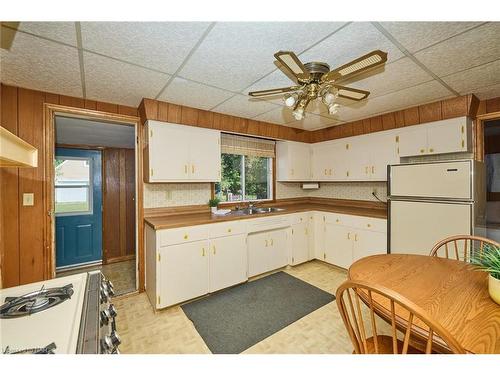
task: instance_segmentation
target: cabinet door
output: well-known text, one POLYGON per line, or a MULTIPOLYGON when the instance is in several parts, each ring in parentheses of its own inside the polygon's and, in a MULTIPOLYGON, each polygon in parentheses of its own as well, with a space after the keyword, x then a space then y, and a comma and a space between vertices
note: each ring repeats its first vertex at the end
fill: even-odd
POLYGON ((447 153, 467 151, 466 126, 465 120, 459 119, 452 119, 440 121, 426 126, 428 130, 427 134, 428 144, 428 152, 440 154, 447 153))
POLYGON ((343 268, 348 268, 352 262, 352 252, 354 232, 352 228, 334 224, 326 223, 325 226, 325 255, 324 260, 330 263, 343 268))
POLYGON ((375 134, 370 137, 370 149, 369 147, 370 156, 369 171, 371 180, 382 181, 387 181, 387 166, 393 164, 398 164, 400 160, 397 150, 398 144, 396 141, 396 134, 392 132, 387 133, 375 134))
POLYGON ((325 226, 324 215, 319 212, 315 212, 313 218, 314 216, 314 236, 313 257, 316 259, 324 260, 325 250, 325 243, 324 239, 325 233, 325 226))
POLYGON ((280 230, 270 231, 248 235, 248 276, 250 277, 264 273, 284 266, 288 264, 287 255, 286 231, 283 229, 280 230))
POLYGON ((293 142, 289 148, 290 166, 290 174, 291 180, 300 181, 305 181, 310 180, 311 176, 311 162, 310 145, 305 143, 293 142))
POLYGON ((386 233, 364 230, 357 230, 354 234, 353 258, 353 262, 367 256, 379 254, 387 254, 387 237, 386 233))
POLYGON ((190 180, 197 181, 206 181, 211 182, 220 181, 221 171, 220 132, 211 130, 196 128, 190 128, 189 152, 190 156, 190 167, 189 165, 190 180))
POLYGON ((148 121, 149 164, 150 168, 149 172, 149 180, 154 182, 167 181, 185 181, 189 180, 189 149, 187 146, 190 141, 189 133, 184 126, 153 121, 148 121))
POLYGON ((160 276, 161 280, 159 284, 160 288, 160 307, 170 306, 181 302, 207 294, 209 290, 208 285, 209 280, 208 278, 209 266, 208 241, 197 241, 195 242, 170 246, 160 248, 160 276))
POLYGON ((212 292, 243 282, 247 279, 247 262, 246 235, 234 235, 210 240, 209 273, 209 291, 212 292))
POLYGON ((274 270, 286 266, 288 263, 287 238, 287 229, 279 229, 277 230, 269 231, 268 233, 270 241, 271 255, 271 268, 268 270, 274 270))
POLYGON ((323 143, 321 144, 313 145, 312 162, 311 161, 312 167, 313 180, 320 181, 325 181, 333 179, 333 169, 331 161, 331 150, 330 143, 328 144, 323 143))
POLYGON ((370 163, 369 150, 373 145, 370 137, 370 142, 368 142, 368 137, 360 136, 346 139, 345 144, 345 150, 347 170, 346 173, 345 180, 366 181, 370 179, 370 163))
POLYGON ((296 265, 307 261, 309 257, 308 224, 306 223, 299 223, 291 226, 291 238, 292 260, 291 264, 296 265))
POLYGON ((330 180, 339 181, 344 181, 348 179, 348 173, 349 168, 348 163, 348 158, 346 145, 347 143, 343 140, 339 140, 341 141, 336 141, 330 145, 328 157, 330 169, 329 170, 330 180))
POLYGON ((398 134, 399 138, 399 157, 422 155, 427 153, 427 131, 426 127, 421 125, 416 125, 403 130, 398 134))

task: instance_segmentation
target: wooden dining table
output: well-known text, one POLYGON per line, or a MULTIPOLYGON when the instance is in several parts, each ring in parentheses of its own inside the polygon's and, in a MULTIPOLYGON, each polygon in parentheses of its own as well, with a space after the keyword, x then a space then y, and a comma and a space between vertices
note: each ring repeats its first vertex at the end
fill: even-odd
MULTIPOLYGON (((416 304, 424 310, 454 336, 467 352, 480 354, 493 353, 500 353, 500 305, 496 304, 488 295, 488 274, 478 270, 471 264, 455 260, 421 255, 399 254, 385 254, 365 257, 352 264, 348 271, 348 279, 374 283, 392 289, 416 304)), ((378 312, 375 306, 375 312, 383 318, 384 312, 382 307, 378 312)))

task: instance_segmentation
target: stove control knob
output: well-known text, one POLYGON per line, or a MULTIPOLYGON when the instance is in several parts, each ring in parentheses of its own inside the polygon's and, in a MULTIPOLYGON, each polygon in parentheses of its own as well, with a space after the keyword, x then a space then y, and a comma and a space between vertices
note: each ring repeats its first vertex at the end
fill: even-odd
POLYGON ((107 303, 110 297, 108 291, 106 289, 102 288, 100 292, 100 297, 101 303, 107 303))
POLYGON ((109 310, 107 309, 100 311, 100 324, 101 326, 108 325, 110 321, 112 318, 112 316, 109 310))
POLYGON ((115 295, 114 290, 114 286, 112 282, 108 280, 107 279, 106 284, 108 291, 109 294, 112 298, 115 295))
POLYGON ((107 310, 111 318, 115 318, 117 315, 117 311, 114 305, 112 304, 110 304, 107 310))
POLYGON ((113 345, 113 348, 117 348, 121 343, 121 340, 119 336, 116 331, 113 331, 109 336, 113 345))
POLYGON ((107 353, 111 352, 114 348, 111 337, 109 336, 105 336, 105 337, 101 339, 101 348, 103 352, 107 353))

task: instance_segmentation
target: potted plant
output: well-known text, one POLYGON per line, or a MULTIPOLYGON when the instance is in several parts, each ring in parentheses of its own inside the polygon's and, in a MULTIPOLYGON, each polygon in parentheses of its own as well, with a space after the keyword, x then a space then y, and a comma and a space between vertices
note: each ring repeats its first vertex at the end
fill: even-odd
POLYGON ((491 298, 498 304, 500 304, 500 247, 492 245, 486 244, 485 243, 482 254, 475 255, 472 259, 472 263, 476 265, 480 269, 489 273, 488 280, 488 290, 491 298))
POLYGON ((211 212, 214 213, 217 211, 217 207, 220 202, 220 199, 216 197, 211 199, 210 199, 208 203, 209 207, 211 208, 211 212))

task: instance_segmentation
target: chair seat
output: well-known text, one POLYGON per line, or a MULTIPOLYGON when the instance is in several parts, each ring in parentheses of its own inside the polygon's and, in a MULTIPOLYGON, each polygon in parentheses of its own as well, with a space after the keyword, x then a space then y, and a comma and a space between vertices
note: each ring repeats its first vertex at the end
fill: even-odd
MULTIPOLYGON (((378 349, 378 353, 376 352, 375 347, 375 341, 373 336, 367 339, 367 350, 366 354, 394 354, 393 350, 393 346, 392 337, 384 335, 378 335, 377 337, 378 349)), ((410 354, 424 354, 423 352, 409 345, 407 353, 410 354)), ((403 344, 402 340, 397 340, 398 353, 402 353, 403 344)))

